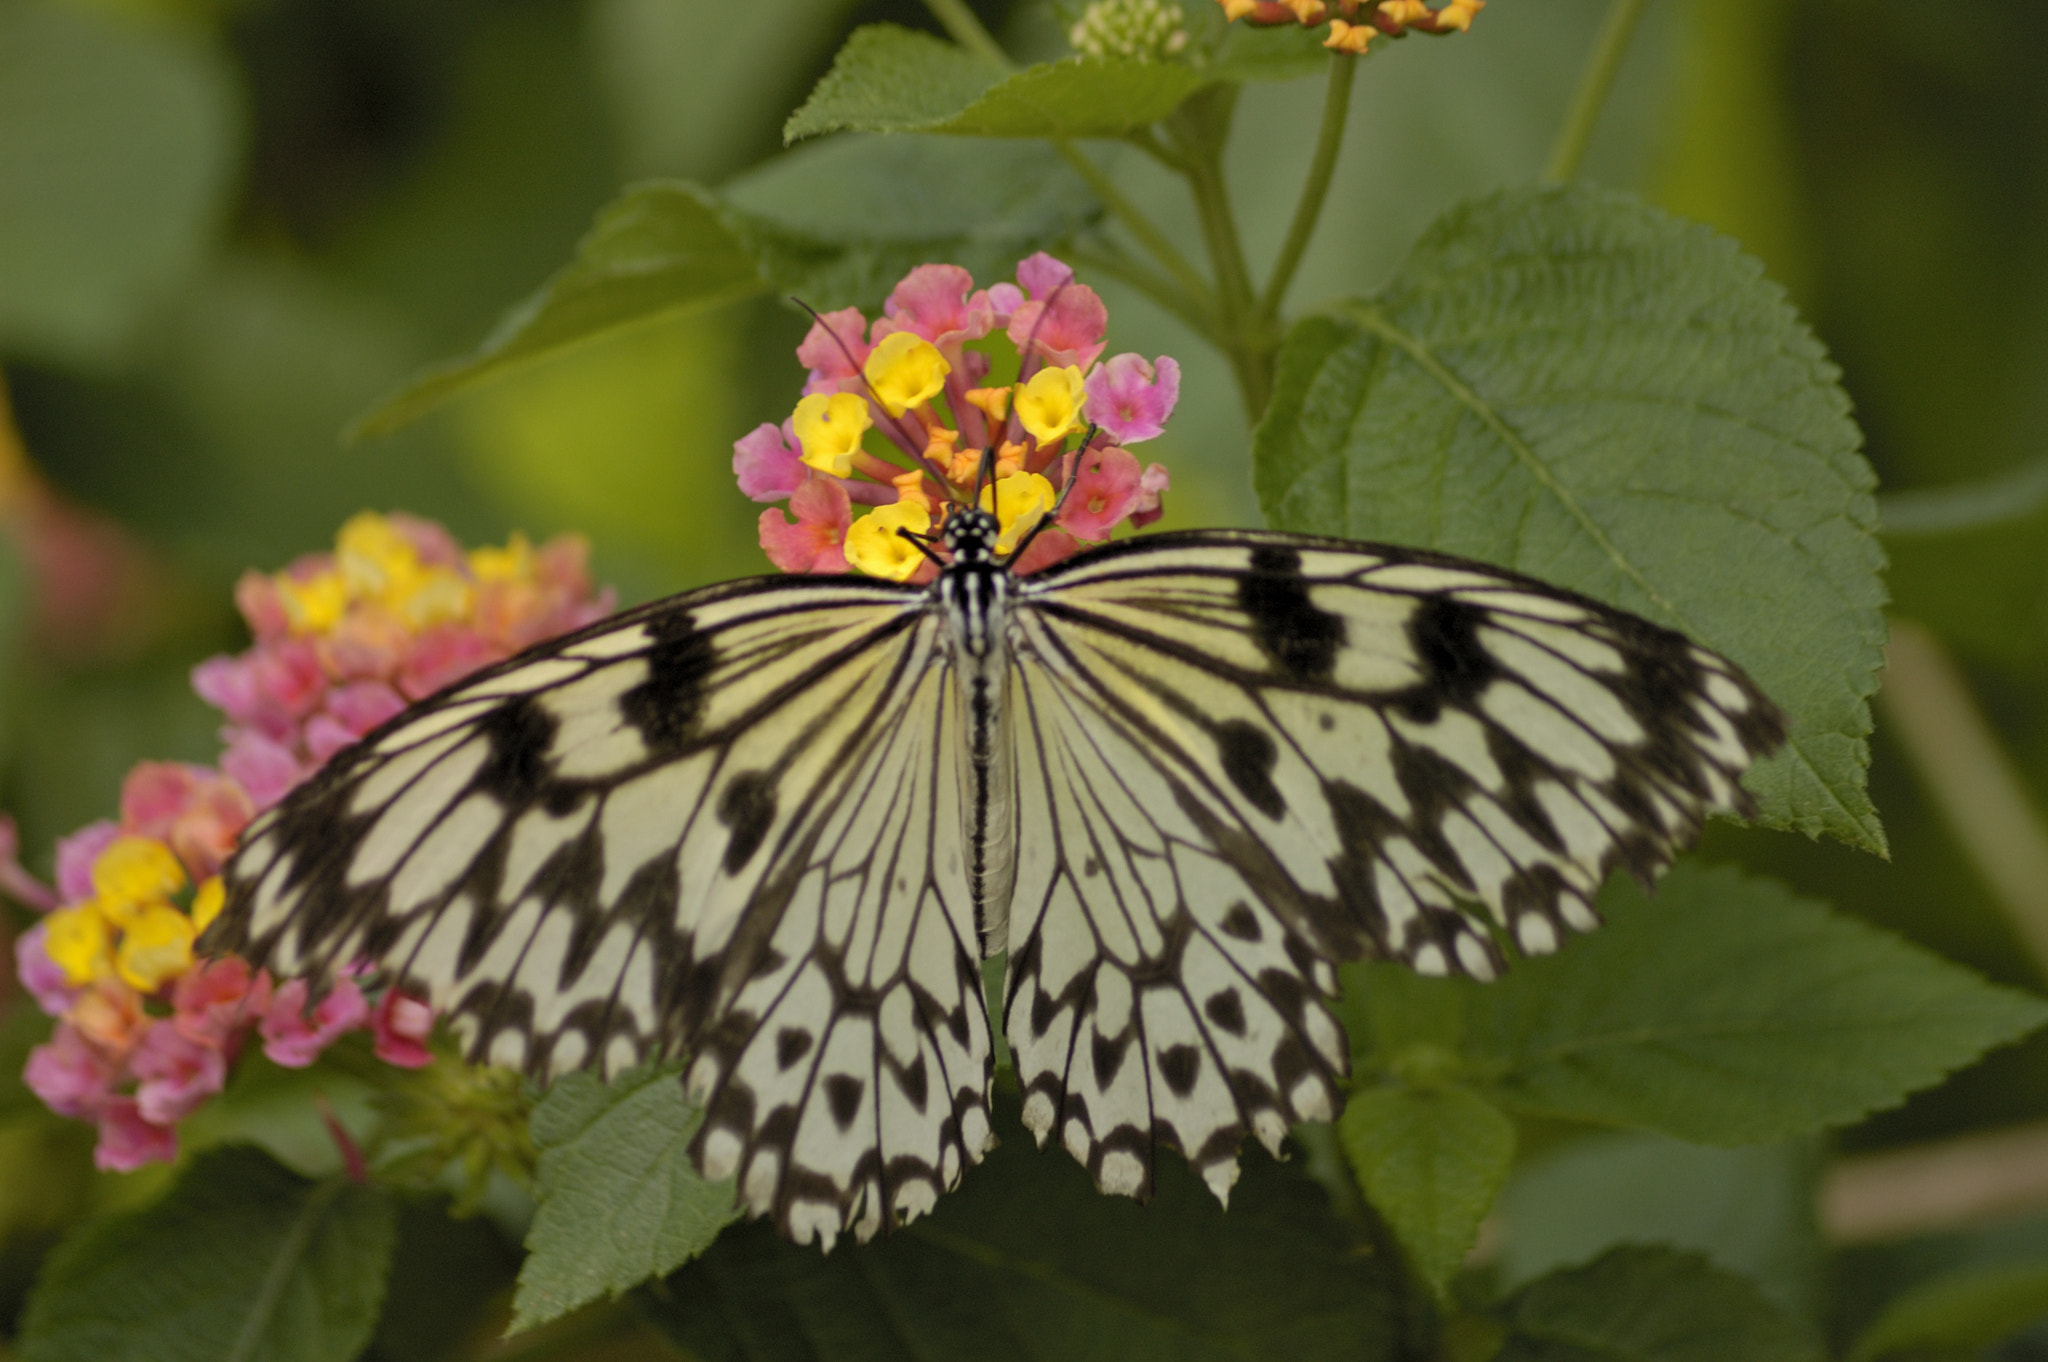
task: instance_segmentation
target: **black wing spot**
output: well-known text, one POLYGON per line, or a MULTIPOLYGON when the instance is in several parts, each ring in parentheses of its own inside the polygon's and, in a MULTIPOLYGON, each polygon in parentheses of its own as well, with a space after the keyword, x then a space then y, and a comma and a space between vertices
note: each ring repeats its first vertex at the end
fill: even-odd
POLYGON ((1106 1089, 1110 1086, 1122 1064, 1128 1045, 1127 1038, 1112 1040, 1098 1032, 1094 1035, 1091 1054, 1097 1086, 1106 1089))
POLYGON ((1159 1071, 1172 1092, 1177 1096, 1185 1098, 1192 1092, 1200 1073, 1201 1054, 1193 1045, 1181 1044, 1168 1047, 1159 1054, 1159 1071))
POLYGON ((778 1032, 776 1040, 776 1058, 779 1070, 787 1071, 810 1051, 814 1039, 808 1030, 798 1027, 785 1027, 778 1032))
POLYGON ((1239 901, 1228 910, 1220 922, 1221 931, 1234 938, 1252 944, 1258 943, 1262 937, 1262 929, 1257 917, 1245 902, 1239 901))
POLYGON ((715 651, 708 637, 699 632, 688 610, 678 609, 647 619, 645 626, 653 642, 646 655, 649 677, 620 696, 620 710, 639 731, 656 759, 676 754, 686 745, 702 703, 704 685, 715 664, 715 651))
POLYGON ((1306 580, 1302 577, 1300 555, 1294 549, 1263 544, 1252 550, 1250 570, 1239 582, 1239 604, 1251 619, 1254 639, 1279 670, 1297 681, 1328 681, 1333 674, 1337 654, 1345 642, 1345 626, 1342 618, 1315 605, 1310 599, 1306 580))
POLYGON ((1205 1003, 1204 1010, 1211 1023, 1232 1036, 1243 1037, 1246 1029, 1246 1017, 1241 1000, 1234 988, 1220 991, 1210 997, 1205 1003))
POLYGON ((1215 734, 1224 773, 1251 804, 1269 818, 1277 819, 1285 815, 1286 805, 1272 779, 1272 773, 1277 761, 1277 749, 1270 735, 1256 725, 1244 720, 1230 720, 1218 725, 1215 734))
POLYGON ((759 848, 773 824, 777 809, 775 781, 768 772, 742 772, 733 777, 720 797, 716 816, 733 831, 722 863, 729 876, 744 867, 759 848))
MULTIPOLYGON (((1484 609, 1448 596, 1425 598, 1408 623, 1410 637, 1425 668, 1425 679, 1420 688, 1438 702, 1468 707, 1500 672, 1495 660, 1478 639, 1478 629, 1488 619, 1484 609)), ((1431 704, 1428 715, 1414 716, 1425 721, 1434 718, 1436 706, 1431 704)))
POLYGON ((547 756, 556 731, 556 722, 533 696, 521 696, 507 701, 478 720, 476 731, 489 743, 490 752, 476 778, 476 784, 512 808, 522 808, 555 785, 547 756))
POLYGON ((824 1079, 823 1088, 830 1113, 838 1129, 842 1132, 849 1130, 857 1114, 865 1086, 860 1079, 844 1074, 831 1074, 824 1079))

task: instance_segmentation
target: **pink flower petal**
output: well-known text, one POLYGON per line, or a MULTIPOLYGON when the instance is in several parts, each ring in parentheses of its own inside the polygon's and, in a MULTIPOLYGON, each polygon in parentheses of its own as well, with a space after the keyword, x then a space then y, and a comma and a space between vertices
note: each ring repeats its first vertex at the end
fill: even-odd
POLYGON ((778 426, 766 422, 734 444, 733 468, 742 494, 757 502, 776 502, 788 498, 804 483, 810 471, 801 461, 801 452, 789 421, 778 426))
POLYGON ((796 573, 829 573, 846 571, 843 546, 852 519, 851 500, 845 486, 838 480, 821 474, 810 477, 789 499, 789 511, 795 519, 787 519, 781 510, 771 508, 762 512, 759 522, 760 544, 772 563, 782 571, 796 573))
POLYGON ((833 382, 858 377, 873 347, 863 338, 868 321, 858 309, 850 307, 819 315, 797 348, 796 356, 810 371, 814 381, 833 382))
POLYGON ((908 330, 953 354, 963 343, 986 336, 994 327, 994 313, 987 293, 975 290, 973 276, 965 269, 954 265, 933 263, 917 266, 901 280, 889 296, 885 308, 886 325, 877 323, 877 342, 890 332, 908 330))
POLYGON ((191 1039, 226 1051, 237 1032, 261 1019, 269 1006, 272 989, 268 972, 252 972, 245 961, 232 955, 204 962, 178 979, 173 992, 173 1022, 177 1029, 191 1039))
POLYGON ((1141 470, 1135 457, 1121 447, 1111 446, 1086 450, 1060 513, 1059 525, 1081 540, 1106 541, 1114 529, 1136 508, 1140 495, 1141 470))
POLYGON ((398 690, 412 700, 423 699, 491 663, 508 655, 476 630, 460 626, 445 626, 430 630, 416 639, 397 679, 398 690))
POLYGON ((274 580, 265 573, 247 571, 238 581, 234 591, 237 607, 258 641, 284 636, 289 630, 289 618, 274 580))
POLYGON ((139 1115, 146 1121, 161 1126, 173 1126, 223 1088, 227 1062, 221 1049, 190 1037, 177 1027, 160 1021, 151 1027, 130 1058, 129 1067, 140 1081, 136 1094, 139 1115))
POLYGON ((370 1017, 370 1008, 353 979, 340 978, 308 1016, 306 1009, 309 989, 305 979, 291 979, 276 988, 259 1026, 265 1055, 282 1067, 301 1068, 311 1065, 331 1042, 346 1032, 360 1028, 370 1017))
POLYGON ((256 733, 244 732, 236 735, 221 757, 221 767, 246 793, 254 809, 259 812, 273 805, 311 772, 282 744, 256 733))
POLYGON ((1164 465, 1156 462, 1147 466, 1140 480, 1140 496, 1129 520, 1134 528, 1142 528, 1155 522, 1163 515, 1163 497, 1170 485, 1170 472, 1164 465))
POLYGON ((31 1050, 23 1074, 23 1081, 30 1091, 56 1114, 74 1119, 94 1116, 108 1100, 110 1088, 117 1075, 117 1066, 106 1058, 68 1023, 59 1023, 50 1041, 31 1050))
POLYGON ((1086 415, 1122 446, 1158 437, 1177 403, 1181 369, 1171 356, 1160 356, 1155 366, 1132 352, 1117 355, 1091 371, 1084 382, 1087 395, 1086 415))
POLYGON ((46 924, 38 922, 20 935, 14 943, 16 974, 21 984, 46 1015, 63 1016, 76 1000, 80 990, 70 983, 64 971, 49 957, 45 945, 47 931, 46 924))
POLYGON ((1071 267, 1046 252, 1040 251, 1019 262, 1016 271, 1017 280, 1031 297, 1042 300, 1051 292, 1071 283, 1074 277, 1071 267))
POLYGON ((434 1022, 434 1012, 427 1002, 393 988, 387 991, 378 1006, 370 1027, 375 1039, 374 1052, 379 1059, 402 1068, 422 1068, 433 1061, 428 1044, 434 1022))
POLYGON ((1056 527, 1050 527, 1039 533, 1032 541, 1023 555, 1012 563, 1012 571, 1019 575, 1029 575, 1071 557, 1083 547, 1073 536, 1056 527))
POLYGON ((357 681, 336 688, 328 693, 324 712, 357 737, 362 737, 403 710, 408 702, 393 688, 382 681, 357 681))
POLYGON ((131 1098, 112 1098, 98 1112, 99 1137, 94 1153, 95 1166, 103 1171, 128 1172, 152 1162, 171 1162, 177 1157, 177 1138, 174 1130, 148 1121, 141 1114, 136 1100, 131 1098))
POLYGON ((99 856, 120 834, 119 826, 114 822, 103 820, 88 825, 70 836, 58 839, 56 850, 56 875, 58 891, 65 903, 77 903, 93 897, 95 892, 91 876, 92 866, 99 856))
POLYGON ((1028 362, 1033 355, 1041 357, 1046 365, 1089 367, 1104 347, 1108 313, 1099 296, 1085 285, 1069 284, 1042 300, 1037 298, 1018 307, 1012 315, 1006 333, 1028 362))

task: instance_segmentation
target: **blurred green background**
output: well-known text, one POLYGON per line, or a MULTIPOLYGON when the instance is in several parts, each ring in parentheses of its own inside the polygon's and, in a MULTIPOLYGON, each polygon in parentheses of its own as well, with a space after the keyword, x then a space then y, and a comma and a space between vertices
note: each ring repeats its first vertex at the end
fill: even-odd
MULTIPOLYGON (((0 0, 0 358, 22 446, 0 455, 0 804, 20 821, 29 867, 47 873, 52 838, 113 811, 121 774, 139 758, 213 758, 215 719, 188 690, 191 664, 244 642, 229 597, 235 575, 321 548, 355 510, 402 508, 443 520, 471 542, 578 529, 625 602, 767 568, 729 471, 731 441, 794 404, 802 320, 782 302, 761 300, 633 329, 515 372, 395 436, 344 447, 337 431, 422 365, 461 352, 565 260, 596 209, 634 179, 673 175, 715 184, 781 153, 779 129, 853 25, 883 20, 934 28, 915 0, 0 0)), ((1821 0, 1654 0, 1584 170, 1733 234, 1764 260, 1837 356, 1888 493, 2018 475, 2048 460, 2048 88, 2038 79, 2048 8, 2030 0, 1982 0, 1952 18, 1922 5, 1821 0)), ((1296 308, 1374 287, 1433 216, 1458 200, 1539 173, 1605 0, 1495 0, 1465 38, 1385 44, 1360 70, 1350 136, 1321 231, 1292 292, 1296 308)), ((2048 803, 2048 510, 1983 529, 1888 540, 1896 606, 1947 642, 2030 783, 2037 808, 2048 803)), ((1872 782, 1894 859, 1719 828, 1708 845, 2012 984, 2044 985, 1881 727, 1872 782)), ((1253 514, 1244 420, 1221 362, 1143 299, 1095 280, 1112 309, 1111 349, 1177 354, 1189 371, 1178 426, 1152 450, 1175 468, 1169 525, 1244 523, 1253 514)), ((1277 249, 1308 157, 1322 88, 1310 80, 1246 88, 1229 166, 1248 250, 1261 262, 1277 249)), ((2037 1039, 1846 1135, 1860 1148, 2048 1116, 2048 1040, 2037 1039)), ((20 1274, 87 1174, 59 1186, 0 1191, 0 1318, 18 1297, 20 1274)), ((1036 0, 985 0, 974 7, 1021 58, 1056 52, 1058 23, 1036 0)), ((79 1171, 79 1150, 9 1130, 21 1044, 0 1052, 0 1162, 43 1158, 79 1171)), ((1129 155, 1114 162, 1134 198, 1191 242, 1194 220, 1172 184, 1129 155)), ((17 1039, 34 1024, 2 990, 17 1039)))

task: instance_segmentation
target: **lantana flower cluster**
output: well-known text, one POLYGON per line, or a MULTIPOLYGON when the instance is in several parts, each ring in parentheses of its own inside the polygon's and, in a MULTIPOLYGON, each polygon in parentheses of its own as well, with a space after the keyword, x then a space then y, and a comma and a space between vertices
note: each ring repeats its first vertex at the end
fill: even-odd
POLYGON ((1477 13, 1485 7, 1485 0, 1450 0, 1434 9, 1422 0, 1217 0, 1230 22, 1242 18, 1255 25, 1297 24, 1311 28, 1329 24, 1323 47, 1363 55, 1375 36, 1401 37, 1411 31, 1439 35, 1453 31, 1466 32, 1477 13))
POLYGON ((428 1064, 433 1013, 424 1002, 391 988, 367 997, 361 974, 348 970, 316 1002, 303 978, 279 982, 232 955, 201 959, 194 943, 224 903, 220 870, 246 824, 341 749, 411 702, 518 649, 610 614, 611 594, 592 589, 582 542, 567 536, 536 549, 523 540, 467 553, 438 524, 399 515, 364 514, 347 522, 332 553, 308 556, 278 575, 248 573, 237 587, 237 601, 257 640, 242 655, 212 658, 194 670, 195 690, 227 714, 220 767, 144 761, 123 782, 119 819, 95 823, 58 842, 55 887, 43 886, 20 867, 12 824, 0 816, 0 890, 43 914, 14 944, 20 983, 58 1025, 28 1059, 24 1081, 54 1112, 98 1124, 97 1165, 121 1171, 176 1156, 178 1123, 222 1089, 235 1058, 253 1034, 275 1064, 304 1068, 341 1035, 368 1028, 379 1058, 409 1069, 428 1064))
POLYGON ((1015 280, 980 289, 966 269, 941 263, 918 266, 898 284, 873 322, 854 307, 819 315, 796 354, 811 372, 795 411, 782 425, 764 424, 735 444, 734 468, 741 490, 755 501, 775 503, 759 520, 760 545, 776 568, 793 573, 859 572, 894 581, 929 581, 945 551, 936 538, 950 507, 976 502, 996 514, 1003 532, 996 549, 1007 555, 1030 538, 1012 570, 1028 574, 1110 538, 1119 525, 1143 526, 1158 519, 1170 476, 1161 464, 1142 465, 1127 447, 1159 436, 1177 401, 1180 375, 1176 360, 1125 353, 1100 362, 1108 320, 1104 302, 1060 261, 1040 252, 1018 264, 1015 280), (981 481, 985 461, 994 469, 992 486, 981 481))

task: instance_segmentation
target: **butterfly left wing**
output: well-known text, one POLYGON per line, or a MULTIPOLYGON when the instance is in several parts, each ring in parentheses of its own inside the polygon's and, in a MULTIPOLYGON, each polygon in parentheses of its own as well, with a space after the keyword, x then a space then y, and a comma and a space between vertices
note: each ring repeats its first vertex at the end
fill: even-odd
POLYGON ((1590 900, 1614 865, 1651 878, 1712 810, 1747 811, 1740 773, 1783 738, 1779 714, 1738 668, 1670 631, 1573 593, 1480 564, 1414 551, 1248 531, 1147 536, 1079 557, 1021 582, 1013 629, 1018 713, 1018 869, 1006 1025, 1033 1133, 1059 1137, 1108 1190, 1144 1195, 1155 1143, 1179 1148, 1222 1195, 1246 1132, 1275 1147, 1288 1122, 1333 1115, 1347 1051, 1321 1000, 1335 992, 1334 962, 1370 955, 1402 960, 1425 973, 1494 976, 1504 940, 1533 955, 1598 922, 1590 900))
POLYGON ((429 998, 468 1039, 470 1056, 544 1076, 588 1063, 615 1069, 653 1055, 691 1051, 690 1083, 708 1107, 695 1152, 710 1177, 737 1176, 742 1199, 796 1239, 875 1230, 886 1217, 924 1211, 988 1145, 986 1096, 991 1050, 972 911, 965 902, 958 818, 934 816, 953 780, 943 634, 921 591, 855 579, 799 578, 735 583, 664 601, 541 646, 425 700, 345 752, 251 827, 228 871, 229 904, 206 942, 282 972, 323 976, 362 960, 429 998))

